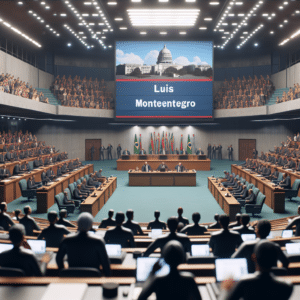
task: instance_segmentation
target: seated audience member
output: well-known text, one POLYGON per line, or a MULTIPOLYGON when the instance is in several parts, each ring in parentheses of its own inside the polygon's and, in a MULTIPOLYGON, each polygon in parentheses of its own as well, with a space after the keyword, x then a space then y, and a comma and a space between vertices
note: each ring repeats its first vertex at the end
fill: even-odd
POLYGON ((43 170, 42 174, 41 175, 42 184, 45 185, 47 185, 51 180, 47 175, 45 171, 43 170))
POLYGON ((102 169, 98 170, 100 171, 95 172, 95 175, 97 179, 96 180, 103 182, 104 181, 108 178, 104 176, 102 176, 101 172, 102 174, 102 169))
POLYGON ((182 245, 184 249, 185 252, 190 252, 191 250, 191 243, 188 237, 184 234, 180 233, 176 233, 177 228, 178 224, 178 219, 175 217, 170 217, 167 222, 168 227, 170 231, 171 232, 167 234, 160 237, 159 237, 149 245, 143 256, 147 257, 148 256, 152 253, 158 248, 160 248, 161 252, 164 247, 169 241, 174 240, 179 241, 182 245))
POLYGON ((168 167, 163 161, 158 167, 157 169, 158 171, 163 170, 169 169, 168 168, 168 167))
POLYGON ((291 180, 289 174, 288 176, 286 172, 285 174, 284 172, 283 179, 279 184, 279 186, 285 189, 291 189, 291 180))
POLYGON ((14 268, 21 269, 25 274, 25 276, 42 276, 42 273, 40 269, 39 264, 34 254, 31 250, 23 248, 25 229, 23 225, 19 224, 16 224, 9 229, 9 237, 13 245, 13 249, 5 251, 0 254, 0 267, 14 268))
POLYGON ((242 192, 240 193, 233 193, 233 195, 237 200, 241 199, 245 199, 247 197, 248 193, 247 187, 248 186, 244 185, 242 187, 242 192))
POLYGON ((51 168, 47 170, 46 175, 50 180, 56 179, 54 178, 56 177, 52 167, 51 168))
POLYGON ((275 181, 273 180, 277 181, 279 174, 278 170, 275 166, 274 171, 270 176, 269 178, 271 181, 275 181))
POLYGON ((133 248, 135 247, 135 243, 133 234, 131 230, 122 226, 123 223, 125 219, 124 213, 123 212, 119 212, 117 213, 116 214, 116 221, 115 219, 116 227, 114 228, 108 229, 105 234, 104 239, 107 245, 108 244, 120 244, 122 248, 129 248, 127 247, 133 248))
POLYGON ((19 221, 20 219, 19 214, 20 216, 21 210, 19 209, 17 209, 14 211, 15 217, 13 217, 13 220, 15 220, 19 221))
POLYGON ((214 255, 219 257, 220 258, 229 258, 234 253, 236 248, 240 246, 243 242, 239 233, 232 231, 231 232, 228 228, 229 222, 229 216, 225 215, 221 215, 220 217, 219 215, 219 222, 222 228, 221 231, 216 232, 211 234, 211 237, 209 243, 210 248, 212 248, 212 251, 214 255))
MULTIPOLYGON (((240 194, 243 190, 243 185, 240 180, 239 182, 238 180, 238 187, 231 190, 232 195, 235 196, 236 194, 240 194)), ((230 190, 229 188, 228 190, 230 190)))
POLYGON ((160 214, 160 212, 159 211, 155 211, 154 214, 155 220, 148 223, 147 229, 161 229, 165 230, 167 228, 167 224, 164 222, 159 220, 160 214))
POLYGON ((229 224, 228 227, 230 229, 237 226, 240 226, 241 222, 241 215, 242 214, 238 213, 235 215, 235 219, 236 221, 229 224))
POLYGON ((202 148, 199 148, 196 153, 196 155, 204 155, 204 152, 200 149, 202 148))
POLYGON ((289 223, 285 229, 287 230, 289 229, 293 229, 294 226, 296 226, 296 229, 295 236, 300 236, 300 206, 298 206, 298 208, 297 212, 299 216, 294 218, 295 219, 292 219, 290 223, 289 223))
POLYGON ((284 168, 293 169, 297 166, 296 165, 294 161, 294 160, 289 157, 288 159, 288 163, 284 165, 284 168))
POLYGON ((0 179, 6 179, 10 177, 11 177, 11 173, 10 173, 9 169, 6 168, 6 165, 4 165, 4 167, 0 169, 0 179))
POLYGON ((180 232, 181 233, 183 233, 187 235, 202 235, 208 230, 203 226, 199 225, 199 220, 200 222, 201 217, 200 213, 196 212, 192 214, 192 219, 194 223, 193 225, 188 225, 183 228, 180 232))
POLYGON ((25 231, 27 236, 34 236, 33 230, 35 230, 39 231, 40 229, 40 228, 36 222, 30 215, 32 211, 30 206, 25 206, 23 210, 25 215, 24 217, 20 219, 19 223, 23 225, 25 227, 25 231))
POLYGON ((230 173, 230 176, 228 180, 224 182, 222 182, 222 183, 224 187, 228 187, 234 185, 234 181, 235 183, 234 178, 230 173))
POLYGON ((178 223, 183 223, 183 225, 188 225, 189 223, 188 219, 184 217, 182 217, 183 212, 183 208, 181 207, 179 207, 177 213, 178 213, 178 217, 177 220, 178 218, 178 223))
MULTIPOLYGON (((267 220, 259 220, 255 229, 255 233, 257 238, 254 240, 243 242, 242 244, 231 257, 234 258, 246 258, 248 267, 249 273, 251 273, 255 272, 255 263, 252 259, 252 256, 255 245, 261 241, 261 240, 265 240, 269 234, 271 230, 271 225, 269 221, 267 220)), ((289 263, 288 259, 281 249, 277 244, 275 244, 277 248, 278 260, 280 260, 285 268, 287 268, 289 263)), ((272 266, 276 267, 277 263, 272 266)))
POLYGON ((279 246, 274 243, 267 241, 261 241, 255 245, 253 258, 256 262, 257 265, 255 273, 242 278, 234 287, 229 281, 222 283, 222 288, 228 291, 224 293, 220 296, 219 300, 232 300, 236 299, 253 300, 251 299, 262 300, 268 299, 277 300, 286 300, 290 298, 293 290, 293 284, 277 279, 272 273, 272 267, 277 264, 278 254, 278 248, 279 246))
POLYGON ((56 224, 58 220, 57 212, 53 211, 52 211, 48 213, 48 220, 50 224, 47 228, 43 229, 41 233, 38 237, 39 240, 45 239, 46 241, 46 247, 59 247, 60 243, 64 236, 64 235, 68 235, 70 232, 65 226, 56 224))
POLYGON ((139 224, 138 223, 133 221, 134 215, 134 213, 132 209, 128 209, 126 213, 127 220, 123 225, 123 227, 130 229, 133 233, 135 235, 142 235, 144 234, 139 224))
POLYGON ((214 217, 214 218, 216 222, 213 223, 208 226, 209 229, 221 229, 221 226, 219 222, 219 214, 215 214, 214 217))
POLYGON ((78 228, 78 232, 75 234, 69 235, 64 238, 60 244, 58 252, 56 256, 56 262, 59 269, 64 269, 64 258, 66 254, 68 263, 70 268, 75 267, 83 267, 99 269, 101 265, 103 269, 105 276, 110 276, 110 262, 106 251, 105 244, 104 240, 100 237, 94 234, 88 233, 92 228, 93 222, 93 218, 91 214, 85 212, 80 214, 77 221, 78 228))
POLYGON ((61 211, 60 209, 59 216, 60 216, 59 220, 55 223, 59 225, 65 225, 63 226, 75 228, 76 226, 70 222, 70 221, 66 219, 67 215, 67 211, 66 209, 62 209, 61 211))
POLYGON ((81 184, 81 188, 80 188, 83 193, 88 193, 88 194, 92 193, 95 189, 95 187, 89 186, 88 187, 86 179, 84 179, 81 184))
POLYGON ((61 168, 61 173, 64 174, 69 172, 68 168, 67 167, 66 163, 64 163, 61 168))
POLYGON ((186 170, 184 166, 183 166, 181 162, 179 162, 179 164, 175 166, 175 170, 178 172, 182 172, 186 170))
POLYGON ((68 199, 68 194, 66 190, 64 193, 63 204, 66 204, 64 205, 69 204, 75 204, 75 202, 71 200, 68 199))
POLYGON ((10 227, 14 225, 14 223, 10 216, 6 213, 7 209, 7 205, 6 202, 2 202, 0 205, 0 228, 1 226, 4 230, 8 231, 10 227))
POLYGON ((267 179, 271 174, 271 170, 270 166, 267 166, 263 172, 262 171, 262 176, 266 177, 267 179))
POLYGON ((194 279, 194 275, 190 273, 186 272, 178 272, 177 266, 185 262, 185 252, 183 247, 181 243, 177 241, 173 240, 168 242, 162 250, 162 256, 167 264, 170 266, 170 274, 163 276, 154 276, 155 272, 161 268, 158 262, 154 265, 152 270, 150 274, 143 287, 141 294, 139 296, 138 300, 146 300, 152 293, 156 293, 156 300, 163 300, 167 299, 178 300, 186 299, 201 300, 200 292, 196 283, 194 279))
POLYGON ((130 152, 126 149, 125 149, 122 154, 125 155, 130 155, 130 152))
POLYGON ((105 228, 109 226, 116 226, 116 221, 117 220, 113 219, 114 211, 113 209, 110 209, 108 213, 108 217, 107 219, 103 219, 100 225, 99 224, 99 228, 105 228))
POLYGON ((24 173, 23 172, 21 169, 21 161, 19 161, 18 164, 16 164, 13 170, 13 175, 16 175, 24 173))
POLYGON ((256 195, 254 194, 252 189, 249 189, 248 194, 248 195, 245 199, 245 201, 246 199, 245 204, 256 204, 256 195))
POLYGON ((60 166, 58 166, 57 169, 57 175, 55 176, 59 177, 63 175, 62 174, 60 166))
POLYGON ((241 225, 239 226, 233 227, 232 230, 237 232, 241 234, 251 234, 255 233, 254 228, 253 229, 250 225, 249 227, 250 217, 248 214, 243 214, 241 215, 241 219, 240 221, 241 225))
POLYGON ((97 181, 95 181, 93 175, 91 174, 88 179, 87 184, 89 186, 97 188, 102 184, 97 181))
POLYGON ((142 171, 144 172, 148 172, 152 170, 151 166, 150 166, 146 161, 142 167, 142 171))
POLYGON ((28 179, 27 184, 27 189, 36 189, 40 187, 36 184, 34 184, 33 180, 33 176, 32 176, 28 179))
POLYGON ((88 193, 84 192, 81 191, 81 186, 79 185, 77 185, 74 190, 73 194, 73 198, 76 200, 80 200, 82 201, 86 199, 88 197, 88 193))

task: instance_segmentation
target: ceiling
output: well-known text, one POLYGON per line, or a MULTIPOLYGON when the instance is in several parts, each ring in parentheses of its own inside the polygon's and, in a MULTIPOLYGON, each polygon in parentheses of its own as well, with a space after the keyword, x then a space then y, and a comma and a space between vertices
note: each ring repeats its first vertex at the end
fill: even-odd
POLYGON ((256 48, 278 50, 298 45, 300 40, 300 1, 266 0, 168 0, 131 0, 37 0, 9 1, 1 0, 0 5, 0 31, 4 36, 15 40, 30 47, 34 50, 49 50, 59 54, 68 51, 72 53, 87 53, 96 54, 107 52, 114 52, 114 42, 118 40, 214 40, 216 52, 232 53, 233 49, 237 52, 256 48), (128 10, 148 10, 139 17, 138 24, 143 24, 143 18, 149 18, 154 22, 162 22, 167 23, 168 12, 164 11, 172 9, 177 10, 170 13, 173 21, 180 19, 178 13, 180 9, 187 15, 181 17, 190 26, 133 26, 129 17, 128 10), (189 22, 188 10, 196 15, 195 22, 189 22), (158 17, 153 15, 154 10, 162 10, 158 17), (283 41, 287 42, 280 46, 283 41), (162 35, 161 31, 167 33, 162 35), (295 36, 290 37, 298 32, 295 36))

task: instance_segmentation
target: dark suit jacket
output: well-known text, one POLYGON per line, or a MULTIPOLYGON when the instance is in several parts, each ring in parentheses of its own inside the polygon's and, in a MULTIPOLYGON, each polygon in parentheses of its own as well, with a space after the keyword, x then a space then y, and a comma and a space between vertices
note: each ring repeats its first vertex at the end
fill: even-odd
POLYGON ((116 226, 116 221, 114 219, 108 218, 107 219, 103 219, 100 225, 99 224, 99 228, 105 228, 109 226, 116 226))
POLYGON ((64 225, 66 227, 74 227, 72 228, 77 227, 69 221, 63 218, 61 218, 55 223, 58 225, 64 225))
POLYGON ((74 199, 80 200, 85 198, 85 195, 78 190, 78 188, 75 188, 73 198, 74 196, 74 199))
POLYGON ((185 168, 182 164, 181 166, 177 165, 176 164, 175 169, 177 172, 181 172, 185 170, 185 168))
POLYGON ((237 198, 245 199, 247 197, 248 193, 248 191, 246 187, 244 190, 243 188, 243 192, 242 190, 241 196, 237 196, 237 198))
POLYGON ((105 234, 104 239, 107 244, 121 244, 122 249, 123 248, 127 248, 128 247, 133 248, 135 247, 135 243, 133 234, 131 230, 122 226, 117 226, 114 228, 108 229, 105 234))
POLYGON ((44 229, 38 237, 39 240, 45 239, 46 241, 46 247, 59 247, 60 243, 64 236, 64 235, 68 235, 70 232, 66 227, 62 225, 58 225, 54 224, 55 225, 50 225, 49 227, 44 229))
POLYGON ((287 225, 286 229, 291 229, 294 227, 292 226, 296 226, 296 231, 295 236, 300 236, 300 216, 295 218, 294 218, 291 223, 287 225))
POLYGON ((133 233, 135 235, 143 235, 143 232, 140 226, 137 222, 132 221, 128 221, 124 223, 123 222, 123 227, 130 229, 133 233))
POLYGON ((110 276, 110 262, 105 248, 105 244, 104 240, 100 237, 91 234, 87 232, 78 232, 78 233, 70 235, 64 238, 59 247, 59 249, 56 257, 56 261, 59 268, 60 269, 64 268, 64 256, 67 255, 69 267, 89 267, 99 269, 100 265, 102 265, 105 276, 110 276))
POLYGON ((32 217, 28 216, 25 215, 24 217, 20 219, 19 223, 23 225, 24 225, 27 237, 28 236, 33 236, 33 230, 40 230, 40 229, 36 222, 32 217))
POLYGON ((212 233, 209 243, 210 248, 212 248, 212 251, 214 255, 219 257, 222 258, 229 258, 234 253, 236 248, 240 246, 243 242, 239 233, 223 229, 215 233, 212 233))
POLYGON ((273 300, 285 300, 289 299, 292 293, 293 289, 293 284, 289 283, 279 280, 271 273, 265 273, 257 272, 247 276, 239 281, 228 294, 226 297, 226 300, 236 300, 240 299, 247 300, 253 299, 258 300, 272 299, 273 300))
POLYGON ((124 155, 130 155, 130 151, 127 150, 127 154, 125 150, 124 149, 123 154, 124 155))
POLYGON ((232 230, 237 232, 241 234, 254 234, 255 232, 253 228, 249 226, 239 225, 241 226, 233 227, 232 230))
POLYGON ((37 260, 34 254, 31 250, 27 249, 22 248, 24 247, 17 248, 15 246, 12 250, 6 251, 0 254, 0 266, 3 267, 16 268, 21 269, 24 271, 26 276, 41 276, 42 274, 37 260))
POLYGON ((158 237, 155 241, 150 244, 144 254, 144 256, 148 256, 152 253, 158 248, 159 248, 162 250, 166 243, 172 240, 176 240, 180 242, 182 245, 186 253, 187 252, 191 252, 191 243, 189 239, 185 234, 177 233, 169 233, 161 237, 158 237))
POLYGON ((246 197, 245 199, 247 202, 245 203, 250 204, 256 204, 256 197, 254 193, 252 193, 252 194, 246 197))
POLYGON ((203 235, 207 230, 204 226, 198 225, 192 224, 194 225, 188 225, 183 228, 180 232, 181 233, 183 233, 187 235, 203 235))
POLYGON ((285 189, 291 189, 291 180, 289 176, 288 176, 282 181, 284 182, 280 183, 280 186, 284 188, 285 189))
MULTIPOLYGON (((145 172, 146 172, 146 165, 144 165, 142 167, 142 171, 145 172)), ((148 171, 152 170, 150 165, 147 165, 148 167, 148 171)))
POLYGON ((146 155, 146 151, 145 150, 141 150, 140 152, 139 150, 139 154, 144 155, 146 155))
POLYGON ((163 168, 168 169, 167 165, 166 164, 164 165, 160 164, 158 168, 157 169, 157 170, 161 170, 163 168))
POLYGON ((14 223, 10 216, 8 214, 4 213, 0 213, 0 228, 1 226, 4 230, 8 231, 10 227, 14 225, 14 223))
POLYGON ((154 220, 154 221, 149 222, 147 228, 148 229, 166 229, 167 227, 166 223, 162 221, 158 220, 154 220))

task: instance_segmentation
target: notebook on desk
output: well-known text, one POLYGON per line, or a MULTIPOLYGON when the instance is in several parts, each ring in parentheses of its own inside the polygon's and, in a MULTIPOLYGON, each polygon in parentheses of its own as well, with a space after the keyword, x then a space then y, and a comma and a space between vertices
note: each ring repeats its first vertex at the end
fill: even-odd
POLYGON ((284 238, 289 238, 293 237, 293 230, 283 230, 281 235, 283 239, 284 238))
POLYGON ((155 239, 157 238, 163 234, 162 229, 152 229, 150 233, 149 231, 149 237, 153 238, 151 239, 155 239))
POLYGON ((212 254, 214 253, 210 253, 209 245, 203 245, 193 244, 195 245, 191 245, 191 254, 188 253, 187 256, 187 263, 192 264, 204 264, 215 263, 215 261, 216 257, 212 254))

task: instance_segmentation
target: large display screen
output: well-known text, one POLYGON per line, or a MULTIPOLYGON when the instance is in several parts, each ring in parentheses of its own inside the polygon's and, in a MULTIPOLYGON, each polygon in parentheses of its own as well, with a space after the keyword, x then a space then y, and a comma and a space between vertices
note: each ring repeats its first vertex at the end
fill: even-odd
POLYGON ((213 42, 205 41, 168 41, 164 42, 158 41, 118 41, 116 44, 116 118, 148 118, 178 118, 211 119, 213 114, 213 42))

